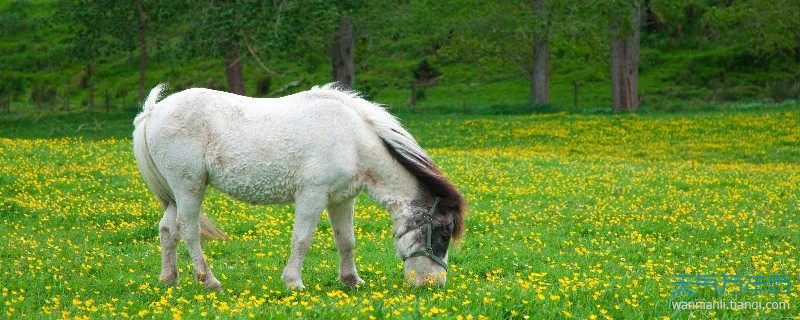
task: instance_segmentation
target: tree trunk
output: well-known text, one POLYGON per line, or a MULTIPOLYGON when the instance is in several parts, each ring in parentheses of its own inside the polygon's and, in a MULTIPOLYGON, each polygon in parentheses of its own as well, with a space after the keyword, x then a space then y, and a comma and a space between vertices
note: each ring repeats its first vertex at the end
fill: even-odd
POLYGON ((630 17, 630 28, 623 33, 619 28, 621 21, 615 20, 611 22, 609 27, 612 37, 610 44, 610 67, 613 110, 617 111, 621 110, 634 111, 639 108, 638 81, 639 50, 640 48, 640 32, 642 9, 638 5, 632 8, 632 13, 630 17))
MULTIPOLYGON (((619 111, 622 106, 621 88, 622 68, 622 59, 624 50, 621 40, 612 39, 610 43, 610 74, 613 111, 619 111)), ((616 26, 612 26, 611 30, 618 29, 616 26)))
POLYGON ((530 87, 529 94, 529 105, 534 107, 537 103, 536 94, 536 84, 535 80, 533 76, 533 72, 531 69, 531 77, 529 77, 529 83, 530 87))
POLYGON ((231 41, 225 54, 225 71, 227 79, 229 92, 240 95, 245 95, 245 89, 244 85, 243 72, 238 44, 236 41, 231 41))
POLYGON ((107 88, 105 91, 104 102, 105 113, 106 111, 107 115, 110 111, 110 98, 109 93, 107 88))
POLYGON ((641 12, 638 8, 633 11, 632 24, 633 32, 626 38, 625 45, 625 61, 624 59, 623 87, 624 107, 629 111, 636 111, 639 107, 638 80, 638 72, 640 52, 640 38, 641 12))
MULTIPOLYGON (((534 57, 532 75, 531 94, 530 104, 541 104, 549 102, 549 74, 548 70, 549 64, 549 58, 548 27, 546 27, 542 30, 538 30, 534 33, 533 48, 533 55, 534 57)), ((544 0, 532 0, 534 15, 540 19, 547 19, 547 9, 544 0)))
POLYGON ((145 96, 145 84, 147 61, 148 54, 147 51, 146 36, 145 38, 146 18, 144 8, 141 0, 136 0, 137 7, 139 16, 138 25, 139 47, 140 53, 139 88, 139 92, 140 100, 144 102, 145 96))
POLYGON ((409 106, 413 107, 416 105, 417 95, 417 83, 416 81, 412 81, 411 84, 411 98, 409 102, 409 106))
POLYGON ((795 50, 796 62, 800 62, 800 32, 795 35, 796 41, 797 46, 796 46, 795 50))
POLYGON ((574 81, 573 83, 574 87, 573 96, 573 106, 577 108, 578 107, 579 99, 579 88, 580 84, 578 81, 574 81))
POLYGON ((339 21, 332 48, 332 64, 333 80, 346 87, 351 90, 354 85, 354 48, 353 25, 351 19, 347 17, 342 17, 339 21))
POLYGON ((0 112, 6 113, 10 112, 10 103, 11 99, 10 94, 0 98, 0 112))
POLYGON ((549 45, 547 40, 540 39, 535 41, 535 57, 533 75, 533 102, 537 104, 549 103, 549 74, 548 70, 549 62, 549 45))
POLYGON ((94 105, 94 90, 93 69, 92 62, 89 62, 86 67, 86 74, 87 98, 87 102, 86 109, 89 110, 93 109, 94 105))

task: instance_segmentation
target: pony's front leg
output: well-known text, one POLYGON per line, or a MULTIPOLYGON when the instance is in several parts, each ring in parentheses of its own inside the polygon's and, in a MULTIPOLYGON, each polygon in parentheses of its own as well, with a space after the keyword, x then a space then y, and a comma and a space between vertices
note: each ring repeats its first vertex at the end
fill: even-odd
POLYGON ((178 224, 190 255, 196 277, 207 289, 220 290, 220 283, 213 275, 204 257, 201 247, 200 222, 199 224, 202 198, 202 192, 201 195, 193 195, 189 194, 177 197, 177 214, 178 224))
POLYGON ((321 213, 325 206, 327 201, 327 196, 325 191, 320 192, 304 192, 296 194, 295 205, 295 212, 294 225, 292 235, 291 253, 282 275, 282 280, 289 289, 303 289, 304 287, 301 277, 301 272, 303 261, 307 252, 311 245, 313 236, 320 218, 321 213))
POLYGON ((339 279, 343 284, 349 288, 354 288, 365 283, 359 276, 354 261, 354 248, 355 244, 353 218, 355 198, 352 199, 346 200, 341 203, 328 206, 328 212, 340 257, 339 272, 339 279))
POLYGON ((176 218, 176 204, 170 203, 165 210, 164 214, 159 224, 159 230, 161 250, 162 265, 160 279, 163 282, 171 285, 176 283, 178 275, 177 271, 176 258, 177 255, 176 250, 179 237, 176 218))

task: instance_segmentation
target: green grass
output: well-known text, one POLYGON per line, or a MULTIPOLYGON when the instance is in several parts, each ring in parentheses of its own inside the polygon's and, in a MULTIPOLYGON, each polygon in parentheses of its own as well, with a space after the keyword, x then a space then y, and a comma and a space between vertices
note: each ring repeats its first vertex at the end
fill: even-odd
POLYGON ((289 317, 318 318, 464 316, 496 318, 623 318, 688 317, 690 312, 673 310, 669 302, 703 300, 790 301, 791 310, 692 311, 701 318, 783 317, 800 315, 800 260, 800 184, 800 104, 718 110, 687 113, 600 114, 558 112, 509 115, 400 112, 401 119, 470 201, 465 240, 451 248, 451 269, 446 287, 414 288, 404 286, 401 263, 394 257, 389 215, 363 195, 356 206, 357 264, 367 286, 350 292, 336 281, 338 259, 327 220, 321 223, 304 267, 305 292, 285 291, 280 278, 290 239, 292 206, 257 206, 242 204, 210 189, 204 208, 234 239, 204 243, 204 250, 225 291, 211 296, 193 281, 185 248, 179 250, 180 281, 177 287, 165 287, 157 281, 160 262, 157 229, 160 210, 138 175, 131 150, 132 113, 90 113, 0 118, 0 241, 5 244, 0 254, 0 317, 34 319, 60 317, 204 318, 289 317), (792 294, 716 294, 703 290, 693 296, 673 296, 675 274, 791 274, 792 294))

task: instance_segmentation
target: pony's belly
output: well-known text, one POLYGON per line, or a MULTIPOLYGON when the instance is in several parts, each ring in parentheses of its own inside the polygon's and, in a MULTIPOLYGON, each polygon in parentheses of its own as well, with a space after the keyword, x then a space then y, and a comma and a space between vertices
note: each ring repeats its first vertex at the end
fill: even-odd
POLYGON ((296 188, 287 174, 283 174, 270 170, 259 170, 252 168, 239 173, 231 172, 209 172, 209 183, 224 193, 238 200, 254 204, 275 204, 292 202, 296 188))

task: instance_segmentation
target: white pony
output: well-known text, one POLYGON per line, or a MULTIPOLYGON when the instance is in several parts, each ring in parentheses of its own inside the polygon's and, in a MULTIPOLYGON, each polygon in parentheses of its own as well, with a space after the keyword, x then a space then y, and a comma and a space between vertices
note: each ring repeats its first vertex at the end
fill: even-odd
POLYGON ((348 288, 364 284, 355 267, 353 220, 355 197, 363 190, 391 212, 397 255, 403 262, 406 277, 411 284, 445 283, 449 242, 462 236, 465 203, 460 193, 439 171, 425 152, 395 118, 381 107, 362 98, 356 93, 338 88, 331 84, 281 98, 253 98, 207 89, 190 89, 173 94, 158 102, 164 87, 163 83, 153 88, 134 122, 133 144, 136 160, 142 176, 165 210, 159 225, 162 260, 161 281, 171 284, 177 280, 176 248, 179 238, 184 240, 190 254, 196 278, 208 288, 218 290, 220 283, 213 275, 203 256, 200 240, 201 233, 218 238, 226 238, 201 212, 201 203, 207 186, 212 185, 231 197, 254 204, 296 203, 291 252, 281 278, 288 288, 305 288, 301 279, 301 267, 322 212, 327 207, 340 257, 339 278, 348 288))

